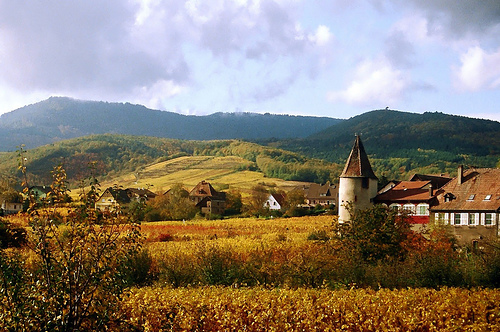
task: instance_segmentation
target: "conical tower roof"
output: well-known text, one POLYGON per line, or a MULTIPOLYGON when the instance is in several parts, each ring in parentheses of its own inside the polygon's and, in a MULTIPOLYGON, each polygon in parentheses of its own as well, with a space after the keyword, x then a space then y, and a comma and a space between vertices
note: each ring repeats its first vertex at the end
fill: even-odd
POLYGON ((344 169, 340 177, 364 177, 368 178, 377 179, 377 178, 373 171, 363 145, 359 136, 356 135, 355 143, 349 156, 344 169))

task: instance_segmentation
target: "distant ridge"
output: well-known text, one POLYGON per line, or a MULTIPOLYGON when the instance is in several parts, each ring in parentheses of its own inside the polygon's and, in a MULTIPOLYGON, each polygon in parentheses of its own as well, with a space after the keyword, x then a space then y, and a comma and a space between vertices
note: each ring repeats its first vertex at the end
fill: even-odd
POLYGON ((312 135, 304 139, 286 140, 279 142, 272 142, 272 146, 303 154, 308 157, 318 158, 338 163, 344 164, 349 154, 355 134, 361 135, 365 149, 371 160, 375 160, 375 171, 377 175, 384 174, 396 178, 398 174, 406 174, 417 171, 438 173, 455 168, 457 164, 481 167, 494 167, 500 164, 500 122, 445 114, 438 112, 427 112, 422 114, 383 109, 371 111, 351 118, 312 135))
POLYGON ((246 113, 216 113, 205 116, 188 116, 170 112, 149 109, 141 105, 135 105, 128 103, 114 103, 77 100, 65 97, 52 97, 44 101, 23 107, 0 116, 0 151, 11 151, 21 144, 25 144, 28 149, 62 140, 95 134, 119 134, 193 140, 236 139, 273 139, 303 138, 318 132, 338 123, 342 120, 325 117, 298 116, 246 113))

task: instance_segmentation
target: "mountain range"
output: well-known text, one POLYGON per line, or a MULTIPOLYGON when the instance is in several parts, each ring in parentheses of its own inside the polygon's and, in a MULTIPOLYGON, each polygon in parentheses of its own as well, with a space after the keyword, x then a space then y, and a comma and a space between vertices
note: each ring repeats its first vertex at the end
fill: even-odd
POLYGON ((323 117, 299 116, 247 113, 216 113, 205 116, 187 116, 176 113, 149 109, 143 106, 126 103, 113 103, 93 101, 84 101, 63 97, 52 97, 44 101, 23 107, 0 116, 0 151, 14 151, 19 144, 24 144, 28 149, 62 140, 95 134, 120 134, 140 136, 150 136, 177 139, 200 140, 235 139, 261 139, 274 138, 279 139, 307 137, 342 121, 338 119, 323 117))

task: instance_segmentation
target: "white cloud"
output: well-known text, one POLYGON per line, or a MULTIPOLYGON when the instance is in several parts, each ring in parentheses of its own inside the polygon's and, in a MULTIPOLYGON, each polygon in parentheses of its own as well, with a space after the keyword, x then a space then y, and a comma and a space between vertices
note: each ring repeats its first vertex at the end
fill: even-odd
POLYGON ((500 48, 497 52, 491 53, 485 52, 481 47, 476 46, 468 49, 469 50, 460 57, 461 63, 460 67, 454 69, 454 75, 456 79, 455 87, 462 91, 477 91, 483 89, 495 89, 500 87, 500 48))
POLYGON ((324 25, 319 25, 316 30, 315 33, 309 36, 309 39, 317 45, 320 46, 324 46, 328 45, 333 38, 333 36, 328 27, 324 25))
POLYGON ((409 87, 409 83, 404 77, 403 73, 399 70, 395 69, 389 64, 387 60, 384 59, 376 61, 364 61, 357 67, 354 79, 345 90, 339 91, 335 91, 328 93, 327 98, 331 101, 343 101, 352 104, 364 106, 383 105, 387 105, 394 104, 403 97, 405 90, 409 87))

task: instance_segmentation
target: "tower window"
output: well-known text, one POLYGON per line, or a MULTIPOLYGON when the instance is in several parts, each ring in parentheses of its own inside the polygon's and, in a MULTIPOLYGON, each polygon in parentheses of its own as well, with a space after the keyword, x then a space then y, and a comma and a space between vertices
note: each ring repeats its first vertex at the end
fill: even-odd
POLYGON ((362 188, 369 188, 369 179, 365 177, 363 178, 362 179, 362 188))

